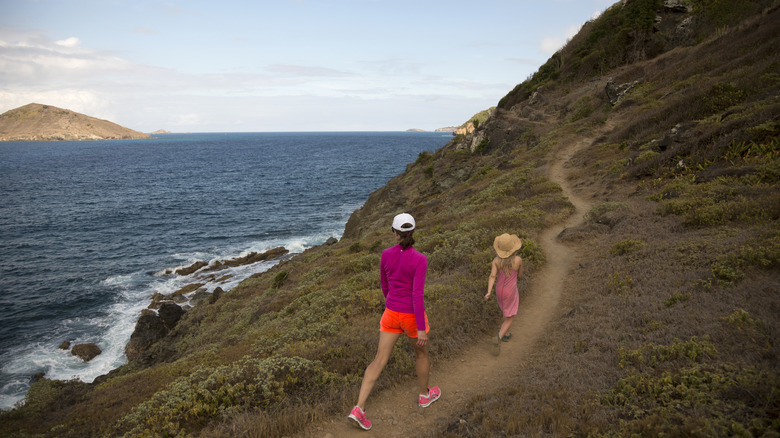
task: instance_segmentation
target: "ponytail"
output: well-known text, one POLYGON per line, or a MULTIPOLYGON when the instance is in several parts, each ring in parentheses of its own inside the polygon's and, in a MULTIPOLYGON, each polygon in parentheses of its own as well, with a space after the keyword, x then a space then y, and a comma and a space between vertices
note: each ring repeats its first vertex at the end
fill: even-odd
POLYGON ((399 242, 400 246, 405 250, 414 245, 415 241, 413 237, 413 230, 411 231, 404 232, 396 230, 396 233, 402 238, 399 242))

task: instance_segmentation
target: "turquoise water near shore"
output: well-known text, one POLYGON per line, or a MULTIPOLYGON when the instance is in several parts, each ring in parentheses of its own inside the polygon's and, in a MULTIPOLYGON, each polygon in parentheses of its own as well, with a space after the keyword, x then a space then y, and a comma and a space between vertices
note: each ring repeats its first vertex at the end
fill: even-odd
MULTIPOLYGON (((152 140, 69 142, 0 142, 0 369, 0 408, 8 409, 24 397, 32 375, 43 372, 48 378, 90 381, 125 363, 124 349, 138 317, 155 292, 169 294, 189 282, 187 278, 165 275, 165 271, 203 261, 225 260, 284 245, 292 254, 322 243, 330 237, 340 238, 349 215, 363 204, 369 194, 400 173, 424 151, 434 152, 453 137, 439 133, 403 132, 334 133, 240 133, 168 134, 152 140), (96 343, 104 352, 87 364, 58 347, 63 341, 96 343)), ((254 273, 268 270, 275 261, 232 268, 228 282, 206 285, 227 290, 254 273)))

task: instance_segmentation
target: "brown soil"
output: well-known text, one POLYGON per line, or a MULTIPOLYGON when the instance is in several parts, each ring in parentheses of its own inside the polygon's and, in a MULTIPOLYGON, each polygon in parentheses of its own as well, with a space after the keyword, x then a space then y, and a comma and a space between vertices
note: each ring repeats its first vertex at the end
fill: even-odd
MULTIPOLYGON (((509 342, 502 343, 500 355, 493 356, 491 338, 466 349, 460 358, 443 362, 431 361, 430 386, 439 385, 442 391, 442 398, 427 408, 419 408, 416 403, 417 381, 414 376, 392 388, 371 393, 366 407, 368 417, 373 423, 371 431, 363 431, 344 415, 310 426, 299 436, 324 438, 337 437, 377 437, 412 436, 433 428, 442 421, 453 421, 466 403, 475 395, 495 392, 522 373, 526 365, 525 359, 535 347, 537 341, 551 320, 560 313, 558 309, 566 278, 570 273, 576 257, 576 243, 561 244, 557 238, 563 229, 579 225, 591 206, 589 201, 575 194, 568 180, 568 163, 577 151, 588 145, 588 140, 566 146, 552 155, 547 177, 562 187, 563 192, 577 209, 565 223, 546 228, 539 237, 547 262, 535 275, 530 287, 521 301, 520 309, 511 329, 513 336, 509 342)), ((501 323, 497 318, 496 331, 501 323)), ((434 333, 431 342, 436 342, 434 333)))

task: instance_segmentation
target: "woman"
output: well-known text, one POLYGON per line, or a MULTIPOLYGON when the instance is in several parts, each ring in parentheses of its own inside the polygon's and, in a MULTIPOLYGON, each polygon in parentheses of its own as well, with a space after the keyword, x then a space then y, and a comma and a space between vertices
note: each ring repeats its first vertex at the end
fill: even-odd
POLYGON ((402 213, 394 217, 391 229, 394 234, 398 244, 383 251, 380 263, 381 288, 386 300, 386 307, 380 322, 380 336, 376 355, 365 371, 357 403, 348 417, 356 422, 362 429, 369 430, 372 424, 366 417, 365 408, 366 401, 378 378, 390 358, 394 345, 404 332, 410 340, 415 353, 419 390, 418 405, 426 408, 440 397, 441 393, 439 386, 428 388, 429 367, 428 344, 428 334, 429 328, 423 297, 427 263, 427 257, 413 249, 414 240, 412 236, 415 228, 415 220, 410 214, 402 213))
POLYGON ((522 242, 517 236, 504 233, 494 239, 494 248, 496 255, 491 264, 491 273, 489 277, 487 292, 483 299, 489 300, 494 284, 496 288, 496 298, 504 317, 502 325, 494 341, 494 354, 498 355, 500 351, 500 345, 502 341, 508 341, 512 335, 509 331, 514 317, 517 313, 519 304, 519 297, 517 281, 523 274, 522 258, 515 254, 522 246, 522 242))

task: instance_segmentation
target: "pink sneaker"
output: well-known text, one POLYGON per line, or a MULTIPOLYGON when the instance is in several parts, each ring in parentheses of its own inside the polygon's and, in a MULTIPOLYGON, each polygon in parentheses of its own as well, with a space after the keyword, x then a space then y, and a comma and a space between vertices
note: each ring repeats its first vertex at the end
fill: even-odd
POLYGON ((352 410, 348 417, 356 422, 362 429, 366 430, 370 430, 372 426, 372 421, 368 420, 365 413, 359 406, 355 406, 352 410))
POLYGON ((439 399, 441 395, 441 389, 437 386, 430 388, 429 386, 429 393, 427 397, 420 395, 418 403, 420 407, 427 407, 434 402, 439 399))

